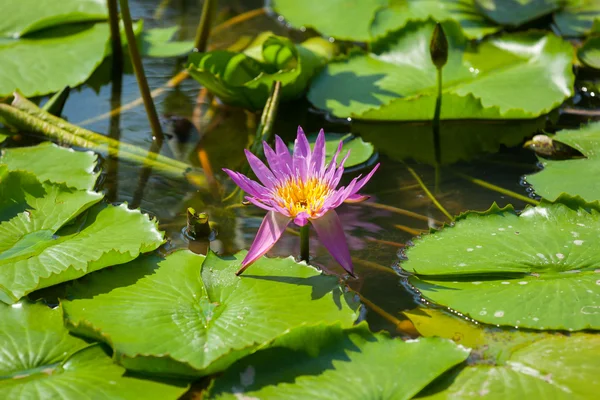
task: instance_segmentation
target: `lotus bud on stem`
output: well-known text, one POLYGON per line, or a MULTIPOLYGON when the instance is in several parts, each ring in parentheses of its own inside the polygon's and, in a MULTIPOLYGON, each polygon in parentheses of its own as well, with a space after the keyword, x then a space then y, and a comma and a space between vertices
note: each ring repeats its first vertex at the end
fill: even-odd
POLYGON ((442 97, 442 69, 447 62, 448 58, 448 42, 441 23, 437 23, 433 32, 430 44, 430 55, 433 63, 437 70, 437 96, 434 116, 433 121, 433 131, 435 151, 435 158, 438 166, 441 162, 440 122, 440 120, 442 97))

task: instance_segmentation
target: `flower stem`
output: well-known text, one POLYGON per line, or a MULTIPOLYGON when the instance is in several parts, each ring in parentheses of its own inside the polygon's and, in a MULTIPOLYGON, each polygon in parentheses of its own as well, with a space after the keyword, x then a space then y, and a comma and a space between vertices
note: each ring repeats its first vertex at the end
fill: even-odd
POLYGON ((216 0, 205 0, 202 11, 201 18, 199 24, 197 28, 195 40, 194 45, 194 50, 198 52, 204 52, 206 51, 208 39, 210 35, 210 31, 212 19, 214 12, 216 8, 216 0))
POLYGON ((128 0, 119 0, 121 9, 121 13, 124 25, 130 57, 141 95, 152 131, 155 140, 162 141, 163 135, 157 113, 152 98, 146 77, 144 71, 140 55, 137 47, 137 43, 135 35, 133 31, 133 25, 129 9, 128 0))
POLYGON ((109 22, 111 37, 112 61, 112 67, 113 75, 122 75, 123 61, 121 39, 120 33, 117 0, 107 0, 107 6, 109 14, 109 22))
POLYGON ((307 224, 300 228, 300 240, 301 244, 300 255, 300 260, 308 263, 309 261, 309 225, 307 224))
POLYGON ((433 136, 435 155, 435 160, 437 165, 441 165, 441 149, 440 126, 440 120, 442 100, 442 67, 437 68, 437 86, 438 90, 433 121, 433 136))

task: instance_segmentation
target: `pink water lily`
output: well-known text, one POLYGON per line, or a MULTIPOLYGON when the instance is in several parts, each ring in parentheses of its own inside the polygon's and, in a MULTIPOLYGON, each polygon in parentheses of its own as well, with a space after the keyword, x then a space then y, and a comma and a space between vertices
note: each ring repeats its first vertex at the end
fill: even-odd
POLYGON ((325 166, 325 136, 323 130, 319 132, 313 152, 302 129, 299 126, 292 156, 281 138, 276 135, 274 151, 267 143, 263 141, 264 153, 270 167, 268 167, 252 153, 246 150, 246 156, 253 171, 261 183, 255 182, 244 175, 227 169, 223 169, 238 186, 248 194, 246 199, 253 204, 268 211, 253 243, 243 262, 239 273, 270 250, 281 236, 291 221, 301 227, 311 222, 321 242, 346 271, 353 275, 352 261, 340 220, 335 209, 344 202, 356 203, 365 200, 369 197, 357 193, 367 183, 379 166, 378 163, 369 174, 362 178, 356 177, 348 185, 337 188, 344 171, 343 165, 349 154, 338 165, 337 160, 342 148, 341 141, 330 163, 325 166))

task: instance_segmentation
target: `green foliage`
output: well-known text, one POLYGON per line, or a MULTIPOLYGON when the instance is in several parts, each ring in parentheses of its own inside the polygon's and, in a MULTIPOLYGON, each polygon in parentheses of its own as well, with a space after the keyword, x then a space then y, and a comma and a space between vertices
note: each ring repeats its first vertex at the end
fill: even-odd
POLYGON ((564 36, 583 36, 593 31, 597 31, 600 26, 600 3, 596 0, 566 0, 565 7, 554 15, 554 21, 560 32, 564 36))
MULTIPOLYGON (((533 32, 508 34, 477 44, 470 43, 455 22, 446 22, 443 26, 450 45, 448 63, 443 70, 441 119, 515 119, 532 118, 549 112, 571 95, 574 78, 572 71, 572 46, 556 36, 533 32)), ((428 120, 432 118, 437 94, 436 71, 429 54, 429 42, 435 25, 431 22, 409 24, 405 29, 375 44, 372 53, 354 52, 346 58, 329 64, 313 81, 307 97, 314 105, 339 117, 351 117, 361 120, 428 120)))
POLYGON ((297 46, 286 38, 267 34, 260 36, 257 43, 243 53, 220 50, 203 53, 192 53, 188 60, 188 70, 195 79, 226 103, 255 110, 263 107, 268 99, 273 82, 278 81, 282 82, 281 100, 291 100, 302 96, 311 78, 334 55, 334 45, 321 38, 312 38, 297 46))
POLYGON ((600 381, 598 377, 600 367, 596 360, 600 353, 600 336, 587 334, 568 337, 564 336, 556 336, 541 340, 514 352, 505 364, 497 366, 487 365, 479 365, 467 367, 456 376, 451 376, 442 382, 428 395, 419 397, 424 400, 459 399, 519 399, 528 398, 551 399, 593 399, 600 389, 600 381))
POLYGON ((308 336, 312 330, 337 323, 349 328, 356 319, 358 303, 340 288, 335 277, 322 275, 313 268, 294 262, 292 258, 282 259, 259 259, 241 278, 235 275, 246 252, 238 253, 235 257, 221 258, 212 253, 205 258, 186 251, 178 251, 167 257, 151 275, 138 279, 130 279, 131 284, 105 291, 115 282, 121 282, 120 275, 139 268, 147 271, 150 267, 143 267, 145 261, 136 262, 118 269, 91 276, 73 288, 71 295, 76 300, 63 302, 66 325, 75 333, 108 342, 114 348, 116 360, 128 369, 165 375, 200 376, 222 371, 238 359, 270 344, 288 333, 308 336))
POLYGON ((598 288, 600 281, 600 252, 595 238, 600 227, 600 212, 588 209, 574 200, 570 206, 559 203, 529 207, 518 216, 511 208, 500 209, 494 206, 485 213, 472 213, 460 217, 455 226, 445 228, 418 241, 407 253, 409 260, 402 264, 403 268, 418 275, 410 278, 410 282, 429 300, 449 307, 469 317, 489 324, 539 329, 600 329, 600 292, 598 288))
POLYGON ((237 399, 241 398, 284 399, 410 399, 442 373, 465 360, 469 354, 468 350, 447 340, 436 338, 421 339, 408 342, 391 338, 384 334, 372 334, 363 324, 346 331, 337 329, 324 335, 316 335, 310 338, 310 351, 305 337, 299 337, 287 343, 287 347, 275 347, 258 352, 240 361, 215 380, 209 390, 209 399, 237 399))
POLYGON ((32 399, 47 400, 60 398, 64 400, 111 399, 178 399, 187 389, 187 385, 179 383, 161 383, 148 380, 123 376, 126 369, 113 363, 110 357, 99 344, 89 344, 85 341, 70 335, 63 325, 60 309, 51 309, 41 304, 33 304, 23 301, 12 306, 0 305, 0 345, 3 351, 0 357, 0 399, 32 399))
POLYGON ((516 27, 532 21, 544 16, 552 13, 560 8, 561 4, 559 0, 475 0, 479 11, 491 20, 501 25, 506 25, 516 27))
POLYGON ((584 64, 588 66, 596 69, 600 69, 600 36, 596 36, 588 39, 578 51, 578 57, 584 64))
POLYGON ((6 150, 1 161, 11 164, 0 164, 0 300, 7 303, 13 303, 32 291, 77 278, 95 270, 131 261, 140 253, 154 250, 163 242, 162 233, 158 231, 156 223, 138 211, 128 210, 125 204, 118 206, 100 204, 103 195, 90 190, 93 183, 96 156, 89 154, 73 154, 72 150, 42 143, 38 148, 6 150), (29 171, 39 173, 43 183, 29 171), (58 165, 51 166, 50 159, 58 165))
POLYGON ((140 38, 140 52, 143 56, 164 58, 165 57, 173 57, 180 56, 189 52, 193 49, 194 44, 193 41, 170 41, 179 28, 175 26, 172 27, 164 28, 156 28, 142 31, 140 38))
POLYGON ((536 193, 546 199, 554 201, 562 194, 566 193, 572 196, 578 196, 589 202, 600 201, 600 187, 593 182, 594 177, 600 176, 600 122, 595 122, 577 130, 562 130, 552 137, 552 140, 569 146, 581 152, 586 157, 566 160, 550 160, 539 158, 544 168, 541 172, 526 176, 526 181, 532 185, 536 193))

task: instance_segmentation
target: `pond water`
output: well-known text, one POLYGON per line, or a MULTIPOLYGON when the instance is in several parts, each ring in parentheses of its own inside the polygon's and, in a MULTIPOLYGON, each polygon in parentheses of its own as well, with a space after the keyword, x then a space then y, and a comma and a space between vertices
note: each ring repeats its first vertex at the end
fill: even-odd
MULTIPOLYGON (((387 329, 394 334, 414 335, 415 331, 400 313, 419 306, 419 301, 392 268, 403 258, 403 249, 421 233, 448 222, 411 173, 412 168, 449 214, 456 215, 467 210, 487 210, 494 201, 501 206, 512 204, 517 209, 523 209, 532 195, 522 181, 522 176, 538 170, 535 154, 518 146, 509 149, 501 145, 499 153, 489 154, 471 148, 472 160, 455 163, 439 170, 427 164, 399 160, 401 155, 413 152, 410 134, 430 135, 430 126, 410 124, 360 126, 348 121, 336 121, 312 110, 306 101, 282 104, 273 131, 288 140, 293 138, 298 124, 311 134, 323 127, 327 132, 360 133, 374 144, 378 155, 368 163, 381 162, 381 168, 362 192, 372 197, 364 204, 343 206, 339 211, 348 237, 358 279, 349 281, 350 286, 360 292, 368 306, 366 316, 373 330, 387 329), (519 198, 497 191, 494 186, 519 194, 519 198)), ((170 240, 167 250, 189 246, 182 233, 186 220, 187 206, 208 213, 219 234, 209 246, 221 254, 231 254, 250 245, 265 212, 252 206, 223 207, 219 197, 183 181, 171 180, 158 174, 127 163, 104 158, 102 184, 110 201, 128 203, 158 217, 170 240)), ((178 130, 182 138, 177 135, 163 144, 159 153, 197 165, 201 154, 206 155, 224 194, 235 188, 221 170, 225 167, 236 169, 244 162, 243 149, 253 137, 259 116, 226 106, 210 107, 198 97, 200 85, 191 78, 174 88, 167 89, 154 99, 166 131, 178 130), (193 125, 195 108, 202 112, 199 132, 193 125)), ((91 82, 72 92, 64 110, 64 116, 71 122, 135 145, 151 148, 153 141, 142 104, 110 116, 105 113, 140 98, 134 74, 124 74, 121 84, 110 84, 110 78, 97 71, 91 82)), ((155 19, 159 0, 131 1, 133 18, 144 18, 148 27, 180 26, 180 39, 193 39, 200 8, 196 0, 173 0, 160 11, 163 15, 155 19)), ((273 17, 261 14, 222 30, 210 38, 213 48, 224 48, 266 30, 282 33, 287 29, 273 17)), ((575 127, 586 120, 585 116, 558 113, 538 121, 512 122, 495 126, 494 130, 516 131, 523 139, 545 128, 551 131, 566 127, 575 127)), ((160 88, 183 67, 185 59, 145 59, 144 64, 151 89, 160 88)), ((261 7, 262 1, 219 1, 219 16, 221 20, 261 7)), ((293 232, 287 232, 269 254, 275 257, 299 254, 299 239, 293 232)), ((333 273, 344 272, 316 240, 311 247, 312 262, 333 273)), ((486 123, 470 124, 458 121, 440 128, 469 132, 486 132, 490 127, 486 123)), ((442 146, 442 151, 452 157, 457 148, 468 146, 458 134, 442 146)), ((594 105, 588 91, 575 98, 583 105, 594 105)), ((349 172, 346 182, 360 172, 349 172)))

